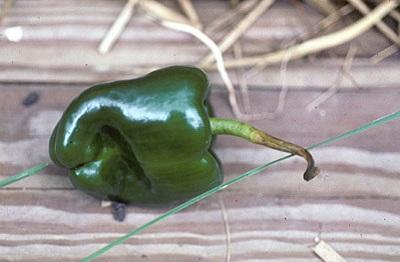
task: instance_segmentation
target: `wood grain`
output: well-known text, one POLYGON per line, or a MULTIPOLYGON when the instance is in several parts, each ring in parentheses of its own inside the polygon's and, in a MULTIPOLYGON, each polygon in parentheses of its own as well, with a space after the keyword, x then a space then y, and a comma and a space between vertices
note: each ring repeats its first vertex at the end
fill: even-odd
MULTIPOLYGON (((10 42, 4 37, 0 38, 0 82, 53 82, 88 83, 130 77, 148 72, 151 68, 174 64, 197 64, 202 57, 209 52, 200 42, 188 35, 169 30, 152 21, 141 11, 136 13, 114 48, 108 55, 100 55, 96 48, 123 6, 123 1, 92 0, 61 2, 54 0, 41 1, 17 1, 3 23, 3 29, 20 25, 24 36, 19 43, 10 42)), ((244 55, 260 54, 279 49, 295 39, 301 41, 301 35, 309 31, 309 25, 317 24, 322 18, 318 13, 311 9, 298 7, 285 1, 277 1, 244 35, 241 40, 244 55)), ((390 59, 378 65, 372 65, 368 58, 390 45, 388 41, 372 29, 352 42, 357 45, 357 57, 350 71, 359 85, 365 87, 397 87, 400 83, 398 59, 390 59)), ((327 52, 323 52, 316 57, 290 63, 287 72, 288 86, 294 88, 327 88, 334 83, 337 74, 332 71, 339 70, 349 45, 343 45, 327 52)), ((275 88, 281 86, 280 65, 275 65, 248 79, 250 85, 261 87, 275 88)), ((195 5, 202 20, 209 23, 230 7, 223 1, 196 1, 195 5)), ((340 86, 349 88, 355 86, 346 79, 340 86)), ((218 74, 211 74, 212 81, 220 81, 218 74)), ((213 36, 216 41, 220 41, 221 35, 213 36)), ((232 57, 231 52, 227 52, 226 57, 232 57)), ((170 0, 165 3, 174 4, 170 0)), ((231 71, 232 77, 236 71, 231 71)))
MULTIPOLYGON (((400 261, 400 166, 399 161, 400 121, 394 121, 338 143, 311 151, 322 171, 319 177, 307 184, 301 178, 306 164, 299 158, 293 158, 272 166, 260 174, 231 187, 156 225, 102 256, 98 261, 286 261, 320 261, 312 252, 316 237, 327 242, 348 261, 400 261)), ((58 1, 54 0, 17 0, 0 29, 0 180, 41 162, 49 162, 47 143, 53 127, 70 101, 92 83, 137 76, 155 67, 176 63, 195 64, 209 51, 189 36, 168 30, 151 21, 141 11, 135 15, 113 50, 104 57, 95 52, 97 45, 123 6, 125 1, 93 0, 58 1), (21 42, 11 43, 3 36, 4 29, 21 25, 24 34, 21 42), (21 103, 32 91, 39 94, 38 102, 28 107, 21 103)), ((154 209, 129 206, 125 223, 113 221, 109 208, 102 208, 99 201, 73 188, 64 169, 51 165, 41 173, 0 190, 0 261, 77 261, 104 245, 166 211, 168 207, 154 209)), ((289 90, 283 113, 272 120, 252 121, 254 125, 272 134, 302 145, 310 145, 344 132, 384 115, 398 110, 400 78, 398 56, 377 65, 371 65, 368 58, 391 43, 372 30, 353 42, 359 48, 351 72, 358 85, 357 89, 348 80, 341 83, 339 92, 318 107, 308 111, 306 106, 333 84, 349 46, 342 46, 313 57, 290 63, 286 75, 289 90)), ((311 9, 298 7, 290 1, 277 1, 241 39, 245 56, 277 49, 305 31, 323 17, 311 9)), ((214 147, 224 166, 225 180, 284 155, 231 137, 219 137, 214 147)), ((281 65, 275 65, 249 79, 251 104, 255 112, 272 111, 276 106, 282 82, 281 65)), ((225 90, 216 74, 210 72, 212 85, 210 100, 218 117, 232 117, 225 90)), ((205 26, 229 8, 224 1, 206 0, 193 2, 205 26)), ((175 9, 174 1, 162 1, 175 9)), ((231 71, 234 81, 237 72, 231 71)))
MULTIPOLYGON (((121 261, 127 261, 145 256, 151 261, 193 261, 200 259, 207 261, 223 261, 227 247, 224 223, 229 223, 232 259, 241 261, 249 259, 284 261, 293 260, 302 261, 313 259, 310 247, 317 236, 328 242, 349 261, 398 261, 400 254, 398 237, 400 232, 399 224, 400 218, 396 200, 375 200, 371 199, 353 200, 310 200, 261 197, 245 198, 240 196, 232 197, 231 193, 225 192, 218 197, 214 197, 152 228, 106 254, 102 259, 106 261, 110 259, 121 261), (218 200, 224 201, 228 220, 224 222, 218 200)), ((9 229, 0 235, 0 257, 10 261, 26 260, 31 257, 49 261, 61 258, 65 260, 76 260, 124 233, 137 227, 161 213, 162 210, 152 211, 130 207, 125 223, 118 223, 113 221, 107 209, 101 209, 96 201, 87 197, 76 191, 48 191, 44 192, 27 190, 22 192, 2 192, 0 197, 8 199, 2 204, 0 215, 3 227, 9 229), (24 204, 20 206, 18 199, 24 199, 24 204), (45 252, 49 247, 53 252, 45 252)))
MULTIPOLYGON (((349 261, 397 261, 400 257, 400 216, 398 207, 400 167, 397 160, 400 156, 397 146, 399 122, 393 122, 340 143, 313 151, 322 171, 321 175, 308 184, 300 178, 304 167, 303 160, 295 158, 281 163, 252 178, 231 187, 218 195, 198 204, 141 234, 102 257, 100 261, 116 260, 121 261, 141 260, 146 261, 224 261, 228 248, 233 261, 318 261, 310 250, 316 236, 324 239, 349 261), (227 246, 225 223, 229 223, 230 246, 227 246)), ((113 221, 108 208, 101 208, 99 201, 74 189, 67 178, 65 170, 52 166, 40 174, 0 190, 1 207, 0 258, 9 261, 25 261, 32 257, 42 261, 53 261, 61 258, 66 261, 75 261, 95 250, 117 237, 137 227, 166 210, 129 207, 127 220, 123 223, 113 221)), ((11 175, 38 162, 48 162, 47 141, 53 127, 70 100, 86 87, 77 85, 38 85, 2 84, 0 88, 1 129, 0 152, 1 178, 11 175), (31 90, 40 93, 40 102, 26 109, 20 102, 31 90)), ((306 112, 306 104, 319 93, 315 91, 296 92, 288 96, 284 114, 277 119, 253 122, 258 127, 301 144, 311 144, 354 127, 396 109, 397 90, 389 90, 385 92, 368 91, 358 92, 341 92, 313 112, 306 112), (364 101, 373 97, 374 101, 363 107, 364 101)), ((251 145, 234 138, 222 137, 217 140, 215 149, 222 161, 227 179, 256 166, 277 158, 283 154, 251 145)), ((232 117, 223 89, 213 89, 210 97, 218 116, 232 117)), ((263 105, 274 105, 277 91, 251 91, 251 98, 257 110, 265 110, 263 105)))

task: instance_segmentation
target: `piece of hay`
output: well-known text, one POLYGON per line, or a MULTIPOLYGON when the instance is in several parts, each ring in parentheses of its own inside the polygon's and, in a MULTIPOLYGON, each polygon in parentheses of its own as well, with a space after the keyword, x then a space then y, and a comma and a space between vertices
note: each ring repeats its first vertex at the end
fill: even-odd
MULTIPOLYGON (((349 26, 333 33, 312 39, 286 49, 263 55, 255 56, 239 59, 225 60, 225 65, 227 68, 248 67, 255 66, 262 67, 267 65, 281 62, 287 54, 288 52, 291 53, 291 59, 297 59, 305 56, 314 53, 340 45, 350 41, 351 40, 367 31, 379 21, 393 10, 399 5, 399 1, 388 0, 383 2, 366 16, 349 26)), ((216 65, 207 66, 207 69, 215 69, 216 65)))
POLYGON ((376 64, 393 55, 399 51, 399 47, 395 44, 392 45, 380 51, 376 54, 370 58, 372 64, 376 64))
POLYGON ((191 21, 184 16, 172 9, 156 1, 152 0, 144 0, 146 1, 141 0, 140 3, 141 8, 149 15, 157 19, 161 20, 165 20, 186 24, 191 24, 191 21))
POLYGON ((341 256, 328 244, 325 241, 321 240, 320 240, 315 247, 312 248, 312 249, 316 255, 317 255, 325 262, 346 262, 346 260, 341 256))
MULTIPOLYGON (((375 26, 390 40, 398 45, 400 45, 400 37, 387 25, 383 22, 378 20, 375 26)), ((364 15, 368 15, 371 11, 369 7, 361 0, 346 0, 355 7, 358 11, 364 15)))
MULTIPOLYGON (((261 0, 237 25, 228 33, 218 45, 219 49, 223 53, 235 43, 244 32, 246 32, 249 27, 254 24, 257 20, 265 11, 267 9, 274 3, 274 0, 261 0)), ((200 67, 205 67, 208 63, 212 62, 214 57, 212 52, 199 62, 200 67)))
POLYGON ((243 14, 244 13, 246 13, 252 9, 258 1, 259 0, 248 0, 240 2, 233 10, 232 10, 225 12, 224 15, 220 16, 208 25, 205 31, 207 35, 212 35, 219 31, 221 31, 224 27, 237 20, 239 16, 243 14))
POLYGON ((330 0, 306 0, 306 3, 316 8, 324 13, 324 14, 329 15, 330 15, 335 12, 337 8, 336 7, 330 0))
POLYGON ((192 25, 201 30, 203 26, 202 25, 198 15, 195 8, 194 7, 191 0, 177 0, 181 7, 181 8, 186 15, 189 19, 191 21, 192 25))
POLYGON ((103 39, 100 44, 98 48, 98 51, 102 54, 108 53, 111 48, 119 37, 129 21, 133 13, 135 7, 138 2, 138 0, 128 0, 124 7, 103 39))

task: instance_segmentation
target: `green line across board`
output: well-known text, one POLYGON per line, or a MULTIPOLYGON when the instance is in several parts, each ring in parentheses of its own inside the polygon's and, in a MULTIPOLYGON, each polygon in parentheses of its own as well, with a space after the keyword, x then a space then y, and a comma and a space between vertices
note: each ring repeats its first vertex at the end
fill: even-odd
MULTIPOLYGON (((132 237, 147 229, 153 225, 166 219, 171 216, 216 193, 232 185, 261 172, 270 166, 293 156, 294 155, 288 155, 248 171, 228 181, 205 192, 163 213, 163 214, 115 240, 81 260, 81 262, 87 262, 92 261, 114 247, 123 243, 132 237)), ((339 141, 361 133, 372 128, 379 126, 400 118, 400 111, 398 111, 381 117, 359 127, 334 137, 325 140, 319 143, 310 146, 306 149, 312 149, 332 144, 339 141)))

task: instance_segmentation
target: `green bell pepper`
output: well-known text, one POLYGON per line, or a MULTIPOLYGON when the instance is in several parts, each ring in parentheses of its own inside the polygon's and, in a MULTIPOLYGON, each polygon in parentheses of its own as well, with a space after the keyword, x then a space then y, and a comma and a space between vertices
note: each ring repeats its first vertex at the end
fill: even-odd
POLYGON ((86 90, 71 102, 53 131, 49 145, 50 157, 55 164, 68 168, 71 181, 78 188, 93 196, 114 201, 144 205, 159 204, 183 200, 199 194, 222 183, 223 177, 220 163, 210 148, 213 135, 228 134, 241 137, 255 143, 260 144, 304 157, 308 162, 308 167, 304 177, 308 180, 315 176, 317 171, 311 156, 305 149, 266 134, 248 125, 235 120, 213 118, 209 117, 206 102, 209 84, 204 72, 194 67, 174 66, 155 71, 140 78, 96 85, 86 90))

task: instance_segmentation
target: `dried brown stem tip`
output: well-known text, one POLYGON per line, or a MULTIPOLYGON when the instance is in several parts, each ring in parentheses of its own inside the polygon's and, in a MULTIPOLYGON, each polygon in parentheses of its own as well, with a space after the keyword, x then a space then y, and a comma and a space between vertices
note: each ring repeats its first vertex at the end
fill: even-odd
POLYGON ((299 156, 303 157, 307 162, 307 168, 303 176, 304 180, 309 181, 315 177, 319 174, 319 168, 315 166, 315 162, 312 156, 309 151, 304 148, 300 146, 280 139, 270 135, 260 130, 253 128, 252 133, 251 140, 253 143, 262 145, 281 151, 293 154, 299 156))
POLYGON ((304 148, 300 146, 270 135, 248 124, 232 119, 214 118, 210 118, 210 123, 213 136, 214 135, 231 135, 243 138, 253 143, 261 145, 277 150, 293 154, 299 156, 303 157, 307 162, 307 168, 303 176, 306 181, 310 180, 319 174, 319 169, 315 166, 315 162, 311 154, 304 148))

